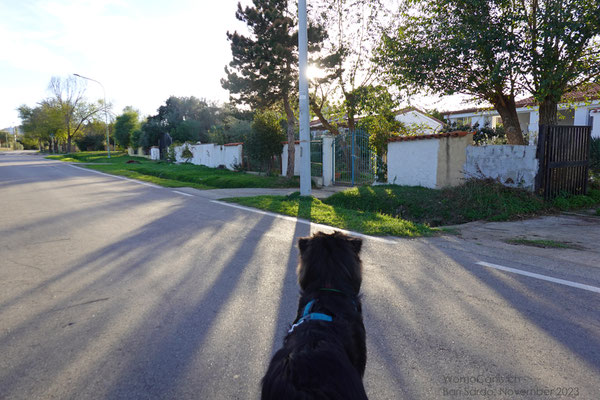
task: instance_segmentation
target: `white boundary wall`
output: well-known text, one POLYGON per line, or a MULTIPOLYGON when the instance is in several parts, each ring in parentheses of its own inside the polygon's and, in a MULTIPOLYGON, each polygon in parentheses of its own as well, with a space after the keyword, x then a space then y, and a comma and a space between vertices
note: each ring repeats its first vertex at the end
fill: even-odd
POLYGON ((438 155, 440 139, 430 139, 428 140, 405 141, 399 142, 389 142, 387 159, 388 163, 388 183, 391 184, 411 186, 421 186, 429 188, 436 188, 437 184, 438 155))
MULTIPOLYGON (((223 165, 228 169, 233 170, 235 165, 242 163, 242 144, 235 143, 237 144, 216 145, 218 144, 205 144, 195 145, 187 144, 194 157, 189 161, 193 164, 198 165, 202 165, 213 168, 223 165)), ((187 161, 181 157, 185 145, 175 147, 175 153, 176 161, 180 163, 187 161)))
MULTIPOLYGON (((288 145, 286 142, 283 146, 281 159, 282 161, 282 168, 281 175, 286 177, 287 173, 288 151, 288 145)), ((296 143, 295 146, 294 174, 294 176, 300 176, 300 144, 296 143)))
POLYGON ((538 169, 539 162, 536 158, 536 146, 508 145, 490 145, 486 146, 471 146, 467 147, 467 158, 464 168, 465 178, 490 178, 498 181, 506 186, 515 187, 520 187, 528 190, 533 191, 535 187, 535 179, 538 169))

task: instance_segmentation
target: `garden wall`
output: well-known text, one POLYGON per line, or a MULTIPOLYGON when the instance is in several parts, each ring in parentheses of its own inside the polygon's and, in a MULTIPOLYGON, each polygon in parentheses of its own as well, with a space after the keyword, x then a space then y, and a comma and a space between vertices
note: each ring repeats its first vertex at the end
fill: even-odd
POLYGON ((213 168, 224 166, 228 169, 233 170, 235 166, 242 163, 242 151, 243 147, 242 143, 232 143, 223 145, 212 144, 184 145, 175 147, 175 156, 177 162, 186 162, 186 160, 181 156, 185 146, 187 146, 194 156, 188 161, 196 165, 202 165, 213 168))
POLYGON ((468 146, 466 152, 466 161, 464 167, 464 172, 465 178, 476 178, 480 179, 491 178, 507 186, 514 187, 520 187, 532 191, 535 189, 535 179, 538 169, 538 161, 536 158, 536 146, 508 145, 489 145, 487 146, 468 146))
POLYGON ((431 135, 401 136, 391 139, 388 145, 387 161, 388 165, 388 183, 392 184, 412 186, 421 186, 431 188, 440 188, 450 186, 457 186, 463 182, 463 168, 466 158, 466 149, 472 142, 473 134, 465 132, 451 132, 431 135))
MULTIPOLYGON (((287 172, 288 150, 288 143, 284 141, 281 158, 282 162, 281 175, 286 177, 287 172)), ((299 141, 296 141, 295 148, 294 172, 295 177, 300 175, 300 146, 299 141)))

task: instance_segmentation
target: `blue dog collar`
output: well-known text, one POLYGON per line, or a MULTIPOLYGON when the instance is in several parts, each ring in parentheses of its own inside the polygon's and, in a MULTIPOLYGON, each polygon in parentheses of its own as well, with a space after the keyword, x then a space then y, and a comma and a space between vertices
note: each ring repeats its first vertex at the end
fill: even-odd
POLYGON ((310 313, 310 311, 315 302, 315 298, 308 303, 306 305, 304 309, 302 317, 298 321, 298 322, 292 325, 288 332, 288 333, 292 333, 295 328, 303 323, 307 321, 313 320, 317 320, 330 322, 332 321, 332 317, 326 314, 320 313, 310 313))

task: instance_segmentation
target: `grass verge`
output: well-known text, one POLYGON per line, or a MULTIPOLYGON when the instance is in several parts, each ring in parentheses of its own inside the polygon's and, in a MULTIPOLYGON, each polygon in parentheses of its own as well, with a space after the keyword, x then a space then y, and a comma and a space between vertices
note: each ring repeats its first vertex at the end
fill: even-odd
POLYGON ((425 225, 404 220, 377 212, 352 210, 327 204, 317 198, 300 196, 297 192, 289 196, 265 196, 230 198, 223 200, 247 206, 305 219, 313 222, 372 235, 384 235, 410 237, 430 236, 440 231, 425 225))
POLYGON ((261 176, 239 172, 190 164, 174 164, 158 161, 154 161, 139 157, 132 157, 124 153, 111 153, 111 158, 109 159, 106 152, 83 152, 63 155, 49 156, 45 158, 65 161, 87 163, 81 166, 102 172, 153 183, 167 187, 190 187, 200 189, 239 188, 277 188, 300 187, 298 178, 291 180, 276 176, 261 176))
POLYGON ((264 196, 228 199, 227 201, 274 212, 306 219, 316 222, 373 235, 387 235, 411 237, 432 235, 436 233, 459 234, 456 230, 445 228, 434 228, 439 226, 459 224, 477 220, 502 221, 518 219, 568 210, 590 207, 600 204, 600 190, 590 188, 588 196, 562 196, 551 202, 547 202, 531 193, 523 190, 507 188, 497 183, 486 181, 470 181, 461 186, 440 190, 390 185, 370 187, 368 186, 353 188, 337 193, 322 201, 311 197, 301 197, 297 194, 289 196, 264 196))
POLYGON ((563 242, 556 241, 547 239, 533 239, 517 238, 505 240, 506 243, 517 245, 523 245, 542 248, 570 249, 575 249, 579 250, 583 247, 571 243, 563 242))
POLYGON ((504 221, 583 208, 591 208, 600 203, 600 190, 590 189, 587 196, 561 196, 552 201, 548 202, 528 191, 505 187, 495 182, 472 180, 460 186, 439 190, 415 187, 389 185, 353 188, 330 196, 325 202, 330 205, 363 211, 380 212, 394 217, 435 226, 459 224, 477 220, 504 221))

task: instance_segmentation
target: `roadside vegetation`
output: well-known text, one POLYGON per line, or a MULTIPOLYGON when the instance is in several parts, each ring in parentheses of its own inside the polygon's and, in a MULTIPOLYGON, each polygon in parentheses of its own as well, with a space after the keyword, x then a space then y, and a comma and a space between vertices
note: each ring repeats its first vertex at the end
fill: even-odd
MULTIPOLYGON (((600 210, 600 185, 592 181, 587 196, 560 196, 551 201, 547 201, 525 190, 509 188, 490 180, 471 180, 458 187, 439 190, 417 187, 390 185, 354 187, 337 193, 323 200, 312 197, 303 197, 297 192, 289 196, 263 196, 231 198, 226 201, 273 212, 309 220, 313 222, 373 235, 384 235, 408 237, 430 236, 442 232, 452 233, 452 229, 439 227, 460 224, 477 220, 494 221, 508 221, 564 211, 591 208, 600 210)), ((132 157, 122 152, 111 153, 110 160, 105 152, 81 152, 70 154, 50 156, 46 158, 79 163, 84 167, 111 174, 119 175, 168 187, 190 187, 200 189, 235 188, 282 188, 299 187, 298 177, 293 180, 277 176, 263 176, 190 164, 176 164, 150 160, 140 157, 132 157)))
POLYGON ((508 188, 492 181, 482 181, 472 180, 461 186, 440 190, 429 189, 421 187, 412 187, 389 185, 356 187, 337 193, 324 200, 320 200, 310 197, 301 197, 297 194, 286 196, 263 196, 228 199, 229 201, 248 206, 292 216, 297 216, 315 222, 375 235, 387 235, 412 237, 429 235, 444 231, 452 232, 440 226, 459 224, 478 220, 495 221, 505 221, 525 218, 562 211, 596 207, 600 204, 600 190, 593 188, 589 190, 587 196, 561 196, 548 203, 535 195, 524 190, 508 188))
POLYGON ((567 242, 564 242, 547 239, 535 239, 517 238, 509 239, 504 242, 515 245, 522 245, 534 247, 545 248, 566 249, 570 249, 581 250, 582 246, 567 242))
POLYGON ((159 161, 154 161, 141 157, 132 157, 122 152, 111 153, 111 158, 109 159, 106 152, 82 152, 70 154, 49 156, 46 158, 58 160, 83 163, 82 166, 88 168, 107 173, 153 183, 167 187, 190 187, 198 189, 237 188, 278 188, 299 187, 299 181, 297 177, 292 180, 277 176, 262 176, 216 168, 209 168, 204 166, 189 164, 175 164, 159 161))
POLYGON ((418 223, 398 218, 378 212, 357 210, 329 204, 326 200, 321 200, 313 197, 301 196, 297 192, 289 196, 265 196, 230 198, 224 200, 247 206, 305 219, 313 222, 372 235, 383 235, 409 237, 431 236, 441 230, 418 223))

